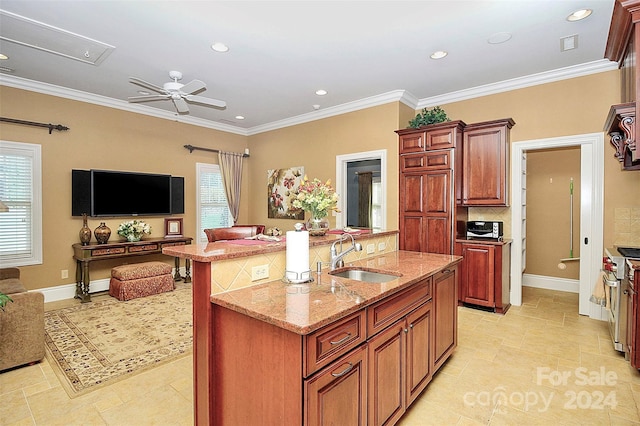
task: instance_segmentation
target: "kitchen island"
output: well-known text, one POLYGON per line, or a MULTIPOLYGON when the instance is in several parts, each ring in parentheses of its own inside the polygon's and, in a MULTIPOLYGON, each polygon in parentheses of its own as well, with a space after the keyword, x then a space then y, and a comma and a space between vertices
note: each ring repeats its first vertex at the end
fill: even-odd
MULTIPOLYGON (((193 264, 194 320, 194 396, 196 424, 323 424, 334 420, 341 424, 393 424, 426 386, 434 373, 450 355, 457 343, 457 265, 462 258, 458 256, 395 251, 395 232, 355 236, 365 247, 371 241, 382 248, 379 238, 390 238, 389 251, 369 258, 346 258, 344 267, 380 271, 393 275, 390 281, 382 283, 363 282, 331 275, 326 267, 319 273, 313 273, 314 282, 290 285, 279 278, 221 292, 215 290, 215 264, 233 259, 253 263, 256 255, 274 256, 277 251, 284 252, 286 245, 250 245, 230 248, 229 244, 213 243, 166 249, 165 254, 192 259, 193 264)), ((311 239, 311 245, 319 250, 310 258, 323 257, 337 235, 311 239)))

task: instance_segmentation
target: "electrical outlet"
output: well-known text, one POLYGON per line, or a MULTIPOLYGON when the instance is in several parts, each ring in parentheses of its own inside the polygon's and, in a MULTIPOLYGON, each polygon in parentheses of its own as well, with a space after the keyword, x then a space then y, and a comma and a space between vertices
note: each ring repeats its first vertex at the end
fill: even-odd
POLYGON ((269 277, 269 265, 267 264, 263 264, 265 265, 260 265, 252 267, 252 272, 251 277, 252 281, 254 281, 264 279, 269 277))
POLYGON ((64 279, 68 278, 69 277, 68 270, 64 269, 66 270, 61 270, 61 278, 64 279))
POLYGON ((371 254, 375 252, 375 245, 373 244, 368 244, 366 247, 366 252, 367 254, 371 254))
POLYGON ((384 242, 380 242, 378 245, 378 251, 384 251, 386 248, 386 243, 384 242))

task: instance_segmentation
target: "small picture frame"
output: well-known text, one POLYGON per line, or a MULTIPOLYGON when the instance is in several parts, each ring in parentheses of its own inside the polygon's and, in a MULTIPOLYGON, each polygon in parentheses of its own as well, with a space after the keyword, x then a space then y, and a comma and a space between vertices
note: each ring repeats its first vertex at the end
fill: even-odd
POLYGON ((183 237, 183 230, 182 232, 183 225, 183 218, 165 218, 164 222, 165 224, 165 238, 170 237, 183 237))

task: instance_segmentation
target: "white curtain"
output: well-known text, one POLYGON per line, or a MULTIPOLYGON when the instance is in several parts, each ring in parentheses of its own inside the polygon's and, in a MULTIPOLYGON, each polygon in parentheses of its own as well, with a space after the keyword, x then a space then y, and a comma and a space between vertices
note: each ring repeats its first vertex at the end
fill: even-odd
POLYGON ((243 154, 228 152, 218 152, 220 172, 228 203, 229 209, 233 217, 234 225, 237 221, 239 213, 243 158, 243 154))

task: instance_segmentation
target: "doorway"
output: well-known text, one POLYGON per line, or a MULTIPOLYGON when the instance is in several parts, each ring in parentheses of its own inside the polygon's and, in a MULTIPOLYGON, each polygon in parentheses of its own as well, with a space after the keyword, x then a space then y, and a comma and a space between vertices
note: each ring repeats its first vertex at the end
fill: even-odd
POLYGON ((336 189, 341 196, 338 201, 338 206, 339 211, 336 215, 336 228, 341 229, 347 226, 357 226, 359 213, 358 208, 358 186, 354 182, 354 177, 357 181, 357 173, 368 171, 374 173, 374 186, 380 190, 374 196, 374 201, 371 207, 371 213, 375 215, 375 224, 382 229, 386 229, 387 183, 386 184, 387 150, 377 150, 336 156, 336 189))
POLYGON ((606 313, 603 308, 588 301, 601 267, 603 237, 604 139, 603 133, 588 134, 564 137, 517 142, 512 143, 511 155, 512 161, 511 179, 512 185, 512 230, 511 301, 514 305, 522 305, 522 277, 526 260, 526 152, 543 149, 580 146, 580 176, 581 181, 580 208, 580 257, 579 314, 598 319, 606 319, 606 313))

